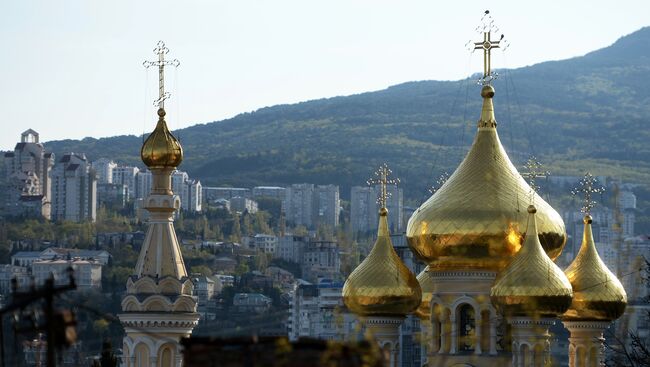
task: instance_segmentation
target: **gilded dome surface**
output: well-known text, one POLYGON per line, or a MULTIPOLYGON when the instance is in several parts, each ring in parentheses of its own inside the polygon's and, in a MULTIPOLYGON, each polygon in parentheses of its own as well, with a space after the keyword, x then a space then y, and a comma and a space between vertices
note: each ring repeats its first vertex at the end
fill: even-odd
MULTIPOLYGON (((571 285, 566 275, 547 255, 544 251, 537 235, 527 235, 521 249, 515 256, 510 264, 498 275, 490 294, 492 302, 503 314, 510 316, 526 316, 555 317, 565 312, 571 303, 573 293, 571 285)), ((537 233, 536 216, 536 210, 534 206, 529 206, 528 215, 527 233, 533 234, 537 233)))
MULTIPOLYGON (((520 248, 525 232, 527 218, 524 203, 530 203, 531 188, 519 173, 508 157, 498 137, 492 102, 494 90, 490 85, 482 89, 483 106, 476 136, 469 152, 458 168, 437 192, 418 208, 409 220, 406 233, 409 245, 417 257, 428 263, 432 269, 481 269, 498 270, 503 269, 520 248)), ((534 202, 538 210, 537 218, 539 231, 539 238, 547 254, 553 259, 559 256, 566 241, 566 233, 563 221, 559 214, 539 196, 534 193, 534 202)))
POLYGON ((361 316, 404 316, 415 310, 420 304, 422 295, 420 287, 415 275, 405 266, 393 248, 388 229, 387 218, 387 210, 382 207, 379 217, 378 237, 370 253, 364 260, 350 275, 344 285, 342 292, 345 305, 354 313, 361 316))
POLYGON ((421 302, 418 308, 414 312, 417 317, 423 320, 427 320, 430 319, 431 313, 431 305, 430 305, 434 288, 434 284, 433 280, 429 271, 428 265, 419 275, 418 273, 417 279, 420 285, 422 293, 422 297, 421 302))
POLYGON ((627 302, 626 293, 620 281, 607 267, 599 256, 595 246, 591 226, 592 220, 591 216, 584 216, 584 233, 581 247, 577 256, 565 272, 573 288, 574 297, 570 307, 563 316, 564 320, 575 321, 585 321, 590 320, 611 321, 619 318, 624 312, 627 302))
POLYGON ((156 127, 146 140, 141 149, 141 159, 149 169, 171 168, 175 168, 182 162, 183 156, 183 150, 178 140, 170 132, 164 119, 165 113, 164 109, 158 109, 159 120, 156 127))

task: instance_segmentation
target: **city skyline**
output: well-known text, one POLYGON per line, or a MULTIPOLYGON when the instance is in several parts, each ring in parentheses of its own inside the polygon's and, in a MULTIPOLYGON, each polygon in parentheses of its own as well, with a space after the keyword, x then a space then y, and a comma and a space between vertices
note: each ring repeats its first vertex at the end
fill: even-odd
MULTIPOLYGON (((210 5, 199 13, 196 3, 180 6, 164 1, 158 8, 147 3, 129 4, 41 4, 37 7, 21 4, 9 4, 1 17, 6 31, 0 37, 0 44, 13 53, 0 61, 0 74, 11 88, 3 88, 1 97, 6 103, 7 134, 0 142, 0 149, 12 150, 15 137, 28 126, 40 131, 44 141, 67 138, 100 137, 148 132, 153 124, 156 76, 141 66, 142 61, 152 58, 151 50, 159 39, 164 39, 182 64, 178 72, 169 70, 168 86, 173 95, 168 107, 170 128, 175 129, 222 119, 266 106, 382 89, 394 84, 423 79, 450 80, 461 79, 480 70, 480 57, 470 54, 463 46, 468 40, 477 38, 475 28, 486 5, 475 1, 469 6, 445 4, 444 17, 434 15, 442 9, 432 4, 416 1, 405 6, 381 2, 370 7, 368 3, 312 5, 289 2, 269 4, 250 2, 210 5)), ((582 4, 545 5, 542 10, 515 3, 489 4, 495 19, 510 41, 512 53, 496 55, 498 68, 514 68, 545 61, 575 57, 609 45, 617 39, 646 25, 643 15, 648 4, 636 0, 624 6, 602 2, 585 8, 582 4), (533 40, 545 40, 544 48, 533 40), (607 24, 603 28, 592 24, 607 24)))

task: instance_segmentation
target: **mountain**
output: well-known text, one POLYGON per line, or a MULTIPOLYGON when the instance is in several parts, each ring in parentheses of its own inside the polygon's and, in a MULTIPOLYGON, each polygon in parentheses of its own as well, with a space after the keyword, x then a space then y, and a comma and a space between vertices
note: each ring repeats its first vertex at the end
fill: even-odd
MULTIPOLYGON (((204 185, 224 185, 243 186, 305 182, 341 184, 343 197, 348 197, 350 185, 363 184, 379 163, 386 161, 400 178, 409 198, 420 198, 441 170, 454 171, 471 143, 481 104, 480 89, 471 79, 457 81, 416 81, 393 86, 379 91, 264 108, 225 120, 197 125, 175 131, 185 149, 185 160, 180 168, 201 179, 204 185)), ((495 105, 500 137, 514 163, 519 166, 533 153, 555 174, 579 174, 586 169, 597 175, 612 174, 633 182, 650 183, 650 62, 650 26, 620 39, 611 46, 568 60, 546 62, 522 68, 499 71, 502 77, 495 82, 495 105)), ((69 151, 85 152, 91 160, 106 156, 125 163, 141 165, 139 153, 142 137, 118 136, 109 138, 53 141, 46 143, 47 148, 58 154, 69 151)))

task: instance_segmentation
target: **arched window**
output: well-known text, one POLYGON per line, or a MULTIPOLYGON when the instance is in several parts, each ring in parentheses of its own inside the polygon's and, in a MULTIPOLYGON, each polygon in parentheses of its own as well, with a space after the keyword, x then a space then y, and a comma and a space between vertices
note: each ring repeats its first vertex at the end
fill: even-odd
POLYGON ((136 346, 134 355, 135 355, 134 367, 150 367, 149 358, 149 349, 147 345, 143 343, 141 343, 136 346))
POLYGON ((474 308, 468 304, 462 304, 458 309, 458 314, 459 326, 458 330, 459 340, 458 346, 460 351, 474 351, 476 344, 476 335, 475 312, 474 308))
POLYGON ((174 354, 171 347, 169 346, 164 346, 161 350, 159 356, 159 360, 158 365, 161 367, 172 367, 174 366, 173 362, 173 358, 174 354))

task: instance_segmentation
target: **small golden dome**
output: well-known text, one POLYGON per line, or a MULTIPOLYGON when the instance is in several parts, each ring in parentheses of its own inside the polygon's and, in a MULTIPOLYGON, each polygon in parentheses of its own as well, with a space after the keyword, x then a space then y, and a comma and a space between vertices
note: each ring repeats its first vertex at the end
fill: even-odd
MULTIPOLYGON (((438 191, 416 210, 409 220, 406 233, 409 245, 417 257, 428 263, 432 269, 477 269, 502 270, 521 247, 527 220, 525 211, 521 210, 521 203, 530 199, 531 188, 510 161, 498 137, 492 99, 495 90, 489 85, 482 89, 483 105, 477 133, 470 151, 453 174, 438 191)), ((547 254, 553 259, 559 256, 566 241, 566 233, 563 221, 559 214, 536 193, 533 200, 538 209, 537 219, 540 231, 538 235, 547 254)))
POLYGON ((627 302, 626 292, 621 283, 602 261, 595 247, 591 226, 592 218, 588 214, 584 219, 584 233, 581 247, 577 256, 565 272, 573 288, 574 297, 570 307, 562 317, 566 320, 573 321, 590 320, 611 321, 619 318, 624 312, 627 302))
POLYGON ((564 273, 545 253, 537 235, 536 212, 535 207, 531 205, 528 210, 528 223, 526 233, 531 235, 527 235, 521 249, 515 256, 510 264, 498 275, 494 285, 491 289, 491 299, 493 304, 504 314, 508 316, 529 316, 554 317, 565 312, 571 303, 573 294, 571 284, 564 273))
POLYGON ((361 316, 404 316, 415 310, 421 302, 422 295, 420 286, 415 276, 403 263, 393 248, 388 229, 387 218, 387 210, 383 207, 380 213, 377 239, 370 253, 364 260, 349 276, 344 285, 342 292, 345 305, 354 313, 361 316))
POLYGON ((156 127, 146 140, 141 149, 141 159, 149 169, 172 168, 176 168, 183 161, 183 151, 179 142, 170 132, 164 119, 165 113, 164 109, 159 109, 158 112, 159 119, 156 127))
POLYGON ((429 270, 428 265, 419 275, 418 273, 417 279, 420 285, 422 293, 422 299, 420 304, 418 308, 414 312, 417 317, 423 320, 429 320, 431 315, 431 305, 430 305, 434 289, 434 284, 433 279, 429 270))

